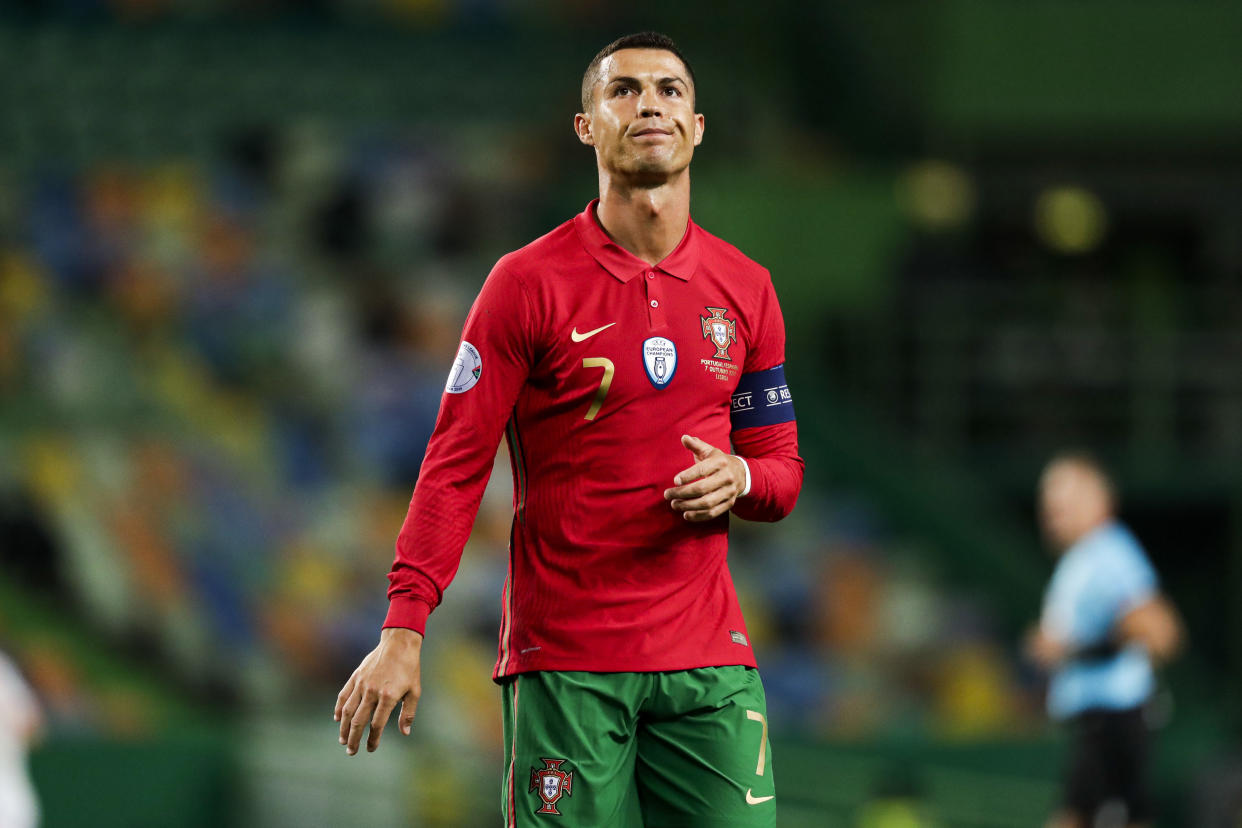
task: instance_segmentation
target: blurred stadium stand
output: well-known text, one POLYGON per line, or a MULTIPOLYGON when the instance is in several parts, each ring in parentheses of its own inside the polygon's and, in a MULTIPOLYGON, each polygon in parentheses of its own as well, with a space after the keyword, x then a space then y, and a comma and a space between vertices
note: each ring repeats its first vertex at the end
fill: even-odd
POLYGON ((771 700, 783 826, 1037 826, 1055 797, 1062 743, 1043 721, 1039 680, 1016 654, 1051 564, 1038 545, 1030 501, 1040 462, 1064 444, 1088 445, 1114 463, 1134 524, 1189 622, 1192 649, 1171 673, 1158 761, 1162 825, 1225 825, 1238 818, 1238 694, 1242 687, 1242 333, 1242 10, 1230 2, 1031 2, 679 4, 654 16, 600 2, 68 0, 7 4, 0 14, 0 632, 49 707, 52 738, 33 758, 48 825, 480 825, 493 823, 500 740, 497 696, 490 682, 508 529, 509 475, 503 451, 459 575, 428 631, 426 695, 413 739, 389 733, 381 753, 348 761, 338 752, 327 707, 383 619, 385 575, 465 310, 495 258, 576 213, 594 192, 592 161, 568 131, 583 64, 620 31, 665 27, 694 58, 709 129, 695 167, 695 218, 772 268, 789 324, 789 359, 810 478, 796 515, 776 528, 737 524, 732 562, 771 700))

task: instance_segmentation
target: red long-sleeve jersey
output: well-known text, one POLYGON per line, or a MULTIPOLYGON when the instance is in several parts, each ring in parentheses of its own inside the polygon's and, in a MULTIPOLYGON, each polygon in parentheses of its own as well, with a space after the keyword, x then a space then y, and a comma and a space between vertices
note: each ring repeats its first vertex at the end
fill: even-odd
POLYGON ((662 496, 676 474, 695 461, 679 440, 686 433, 746 458, 752 486, 731 511, 752 520, 778 520, 792 509, 803 479, 791 398, 783 379, 785 327, 769 273, 738 251, 690 222, 680 245, 660 264, 651 267, 610 240, 597 221, 594 201, 583 213, 497 263, 471 309, 405 522, 397 539, 386 625, 422 630, 458 568, 502 431, 507 438, 514 476, 514 513, 495 678, 533 670, 654 671, 755 663, 727 564, 728 516, 704 523, 687 522, 662 496))

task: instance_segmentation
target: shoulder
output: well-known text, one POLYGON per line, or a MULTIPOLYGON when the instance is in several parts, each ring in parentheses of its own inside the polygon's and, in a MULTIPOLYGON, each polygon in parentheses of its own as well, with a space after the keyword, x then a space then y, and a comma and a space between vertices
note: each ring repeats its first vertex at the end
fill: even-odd
POLYGON ((506 254, 499 259, 494 270, 507 275, 529 286, 549 271, 548 262, 554 262, 585 253, 579 240, 573 218, 549 232, 518 249, 506 254))
POLYGON ((772 283, 769 269, 749 257, 734 245, 715 235, 696 224, 699 233, 700 255, 702 261, 712 267, 729 272, 730 278, 746 283, 750 283, 759 288, 764 288, 772 283))
POLYGON ((1117 581, 1136 578, 1147 579, 1153 576, 1154 572, 1145 550, 1130 530, 1120 523, 1112 523, 1096 531, 1089 540, 1089 552, 1093 569, 1102 573, 1110 580, 1117 581))
POLYGON ((1095 555, 1102 558, 1146 557, 1144 550, 1138 540, 1128 528, 1117 522, 1113 522, 1102 527, 1092 534, 1088 542, 1095 555))

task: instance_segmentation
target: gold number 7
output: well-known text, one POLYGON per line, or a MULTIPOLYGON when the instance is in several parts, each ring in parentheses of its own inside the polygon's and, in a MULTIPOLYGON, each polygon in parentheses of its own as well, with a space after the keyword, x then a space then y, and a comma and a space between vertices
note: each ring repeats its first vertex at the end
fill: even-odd
POLYGON ((757 765, 756 774, 763 777, 766 755, 766 749, 768 733, 768 724, 765 717, 761 713, 751 710, 746 711, 748 720, 757 721, 762 722, 762 733, 757 765))
POLYGON ((610 359, 601 357, 583 358, 582 364, 584 368, 593 368, 602 367, 604 371, 602 379, 592 404, 584 418, 589 421, 594 420, 601 408, 611 385, 614 374, 614 365, 610 359))

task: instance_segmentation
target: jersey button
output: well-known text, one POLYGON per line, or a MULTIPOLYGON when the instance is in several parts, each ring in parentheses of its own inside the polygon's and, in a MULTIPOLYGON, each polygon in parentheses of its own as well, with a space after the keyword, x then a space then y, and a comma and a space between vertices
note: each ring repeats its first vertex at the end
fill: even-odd
POLYGON ((648 279, 654 279, 655 275, 653 271, 648 271, 647 276, 648 279))
POLYGON ((657 300, 653 299, 649 302, 652 308, 657 308, 659 307, 659 303, 657 300))

